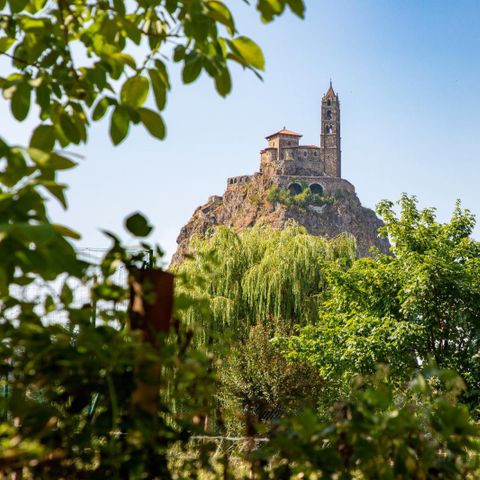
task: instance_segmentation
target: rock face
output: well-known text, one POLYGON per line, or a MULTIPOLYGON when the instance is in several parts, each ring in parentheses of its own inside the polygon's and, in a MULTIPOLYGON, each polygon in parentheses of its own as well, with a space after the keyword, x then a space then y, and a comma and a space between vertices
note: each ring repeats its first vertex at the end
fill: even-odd
POLYGON ((321 236, 334 237, 344 232, 351 233, 357 240, 357 252, 359 256, 368 256, 373 245, 386 254, 389 247, 388 241, 378 237, 377 229, 383 224, 373 211, 362 206, 351 184, 343 179, 331 177, 304 177, 268 176, 258 173, 251 176, 229 178, 227 188, 223 196, 212 196, 205 205, 198 207, 189 221, 181 230, 177 239, 178 247, 172 262, 181 262, 182 254, 188 251, 188 244, 192 235, 197 234, 205 237, 214 226, 225 225, 237 231, 259 224, 265 224, 281 229, 286 222, 292 219, 305 227, 310 234, 321 236), (334 203, 321 206, 306 205, 305 207, 284 205, 278 202, 268 201, 268 191, 273 187, 281 187, 287 184, 292 184, 292 180, 303 181, 307 178, 312 179, 322 185, 324 194, 335 198, 334 203))
POLYGON ((177 240, 178 248, 172 262, 181 262, 182 254, 187 251, 190 238, 193 234, 206 235, 213 226, 224 225, 238 231, 256 224, 266 224, 281 229, 287 221, 295 220, 312 234, 331 238, 347 231, 356 238, 358 256, 368 256, 373 245, 386 254, 389 247, 388 240, 379 238, 377 229, 383 224, 372 210, 362 207, 352 184, 341 178, 340 113, 340 101, 331 84, 322 99, 320 145, 300 145, 302 135, 285 128, 266 137, 267 146, 260 151, 260 172, 250 175, 229 178, 224 196, 212 196, 206 204, 197 208, 189 222, 183 227, 177 240), (285 195, 294 197, 302 193, 309 193, 307 202, 285 201, 285 195), (283 193, 283 197, 268 195, 272 188, 283 193))

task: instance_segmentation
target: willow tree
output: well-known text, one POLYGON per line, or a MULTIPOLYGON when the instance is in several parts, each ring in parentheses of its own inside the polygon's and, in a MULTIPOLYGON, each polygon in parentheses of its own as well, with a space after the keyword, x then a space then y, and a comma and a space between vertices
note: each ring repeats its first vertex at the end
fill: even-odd
POLYGON ((193 237, 189 246, 194 255, 176 268, 180 279, 194 280, 195 289, 182 287, 184 292, 206 301, 207 308, 203 310, 189 310, 189 321, 201 327, 201 340, 207 342, 218 333, 230 332, 240 339, 247 337, 248 328, 259 320, 277 319, 300 324, 314 323, 326 289, 329 266, 333 264, 343 267, 351 265, 355 257, 355 242, 352 236, 344 235, 331 239, 309 235, 304 228, 290 222, 282 231, 266 226, 256 226, 237 234, 227 227, 219 227, 207 238, 193 237))

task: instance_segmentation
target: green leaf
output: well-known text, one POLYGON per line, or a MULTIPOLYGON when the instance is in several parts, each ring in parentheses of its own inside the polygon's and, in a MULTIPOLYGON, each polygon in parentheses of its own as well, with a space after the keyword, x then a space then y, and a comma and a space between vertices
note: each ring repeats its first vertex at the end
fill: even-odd
POLYGON ((230 74, 227 68, 226 68, 221 71, 221 73, 215 76, 215 83, 216 89, 219 94, 224 97, 230 93, 232 87, 230 74))
POLYGON ((173 57, 174 62, 178 62, 184 59, 185 57, 186 51, 185 46, 181 45, 177 45, 174 50, 173 57))
POLYGON ((64 134, 68 140, 75 144, 79 144, 81 140, 81 134, 79 129, 75 121, 66 113, 62 112, 60 116, 60 126, 64 134))
POLYGON ((146 218, 140 213, 136 212, 130 216, 125 220, 125 226, 128 231, 134 235, 138 237, 145 237, 149 235, 153 229, 153 228, 148 222, 146 218))
POLYGON ((275 16, 280 14, 284 11, 285 5, 285 0, 258 0, 257 8, 261 14, 261 18, 265 23, 272 21, 275 16))
POLYGON ((165 138, 165 126, 163 121, 160 115, 153 111, 142 107, 139 111, 141 121, 147 129, 151 135, 157 138, 161 139, 165 138))
POLYGON ((123 85, 120 93, 121 101, 125 104, 130 106, 134 108, 138 108, 142 106, 146 100, 148 95, 149 87, 149 82, 147 78, 143 76, 137 76, 127 79, 123 85))
POLYGON ((182 73, 182 79, 185 84, 191 83, 198 78, 201 72, 202 66, 202 60, 198 55, 194 54, 186 60, 182 73))
POLYGON ((100 120, 105 114, 108 108, 112 103, 112 101, 106 97, 103 97, 96 105, 93 112, 92 117, 93 120, 96 121, 100 120))
POLYGON ((5 233, 10 234, 14 237, 23 242, 47 243, 55 238, 55 233, 51 224, 44 224, 34 225, 26 223, 16 223, 14 224, 0 225, 0 233, 5 233))
POLYGON ((207 7, 210 11, 209 16, 215 20, 221 23, 227 27, 230 34, 233 35, 235 31, 234 19, 230 11, 224 3, 216 0, 211 1, 207 2, 207 7))
POLYGON ((125 32, 130 40, 132 40, 135 44, 139 44, 141 40, 141 32, 135 24, 124 17, 118 17, 118 20, 121 24, 125 31, 125 32))
POLYGON ((241 57, 245 62, 245 66, 250 66, 259 70, 264 70, 265 66, 265 61, 262 50, 260 48, 254 41, 244 36, 240 36, 235 39, 230 43, 233 47, 234 51, 241 56, 241 57))
POLYGON ((46 111, 50 108, 51 104, 50 99, 50 90, 49 86, 44 83, 42 83, 36 90, 36 102, 41 109, 46 111))
POLYGON ((121 16, 125 15, 126 11, 125 6, 125 2, 122 0, 113 0, 114 7, 121 16))
POLYGON ((28 3, 28 0, 9 0, 10 10, 11 8, 12 13, 16 13, 20 12, 25 9, 28 3))
POLYGON ((53 227, 55 231, 64 237, 72 238, 73 239, 77 240, 81 239, 81 235, 77 232, 63 225, 57 224, 52 224, 53 227))
POLYGON ((30 0, 26 8, 26 10, 30 13, 35 13, 42 9, 45 5, 47 1, 48 0, 30 0))
POLYGON ((13 115, 17 120, 22 121, 27 117, 30 106, 31 88, 27 83, 18 84, 14 92, 11 99, 11 110, 13 115))
POLYGON ((57 170, 63 170, 70 169, 76 166, 76 162, 69 159, 68 158, 52 152, 47 152, 34 148, 29 148, 25 150, 29 155, 33 162, 40 166, 41 168, 57 170))
POLYGON ((49 191, 52 196, 53 196, 60 202, 64 209, 67 209, 67 204, 64 191, 67 187, 66 185, 60 184, 54 181, 43 180, 43 181, 38 182, 43 186, 49 191))
POLYGON ((155 101, 157 106, 159 110, 163 110, 165 106, 166 102, 166 92, 167 88, 162 79, 161 75, 157 70, 153 69, 148 70, 153 90, 155 101))
POLYGON ((131 55, 124 53, 114 53, 111 57, 113 60, 122 64, 125 64, 129 66, 133 69, 135 70, 136 68, 136 64, 134 59, 131 55))
POLYGON ((303 0, 287 0, 287 2, 290 8, 294 14, 303 19, 305 15, 305 6, 303 0))
POLYGON ((168 72, 166 67, 164 63, 160 60, 156 59, 154 63, 156 69, 163 83, 167 89, 170 89, 170 85, 168 72))
POLYGON ((72 289, 68 286, 67 282, 65 282, 61 290, 60 295, 60 300, 61 300, 63 304, 67 306, 71 304, 73 300, 73 294, 72 289))
POLYGON ((1 38, 0 39, 0 52, 2 53, 6 52, 12 47, 16 40, 13 38, 7 37, 3 37, 1 38))
POLYGON ((64 156, 52 152, 50 155, 49 164, 50 168, 52 168, 56 170, 65 170, 73 168, 78 164, 74 161, 64 156))
POLYGON ((117 106, 114 110, 111 117, 110 130, 110 136, 114 145, 121 143, 126 136, 128 132, 130 119, 127 110, 121 106, 117 106))
POLYGON ((55 128, 51 125, 39 125, 34 131, 31 137, 29 147, 44 151, 50 151, 54 148, 55 140, 55 128))

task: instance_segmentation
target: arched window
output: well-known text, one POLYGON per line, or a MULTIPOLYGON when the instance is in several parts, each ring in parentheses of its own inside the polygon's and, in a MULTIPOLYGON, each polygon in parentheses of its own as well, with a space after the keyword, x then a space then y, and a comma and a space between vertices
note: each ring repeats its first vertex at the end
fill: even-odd
POLYGON ((305 158, 307 156, 307 152, 305 150, 304 155, 305 158))
POLYGON ((332 111, 330 110, 328 110, 326 114, 327 119, 330 120, 332 119, 332 111))
POLYGON ((325 133, 327 134, 331 134, 333 133, 333 129, 332 125, 327 125, 325 128, 325 133))
POLYGON ((331 101, 329 98, 327 101, 327 105, 330 106, 331 106, 331 101))
POLYGON ((317 183, 312 183, 309 188, 310 188, 311 193, 321 195, 323 194, 323 190, 322 186, 317 183))
POLYGON ((296 183, 291 183, 288 187, 289 190, 291 195, 296 195, 301 193, 302 192, 302 188, 300 184, 296 183))

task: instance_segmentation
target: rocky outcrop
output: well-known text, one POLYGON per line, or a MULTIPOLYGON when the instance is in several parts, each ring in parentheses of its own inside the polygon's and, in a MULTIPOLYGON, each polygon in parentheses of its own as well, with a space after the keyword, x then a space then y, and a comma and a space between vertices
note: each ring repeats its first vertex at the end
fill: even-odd
POLYGON ((358 256, 369 256, 373 245, 386 254, 389 247, 388 240, 378 237, 378 228, 383 224, 373 211, 362 206, 352 185, 344 179, 329 177, 318 177, 325 193, 335 198, 332 204, 320 206, 307 205, 303 206, 287 206, 278 202, 268 201, 268 191, 274 186, 285 186, 294 181, 302 181, 311 177, 281 177, 258 174, 228 180, 227 188, 223 196, 212 196, 205 205, 198 207, 189 221, 182 229, 177 239, 178 248, 173 258, 173 262, 181 261, 183 253, 187 252, 190 238, 195 234, 208 235, 212 228, 219 225, 225 225, 237 231, 259 224, 266 224, 276 228, 281 228, 292 219, 305 227, 310 234, 321 236, 334 237, 346 231, 356 238, 358 256))

